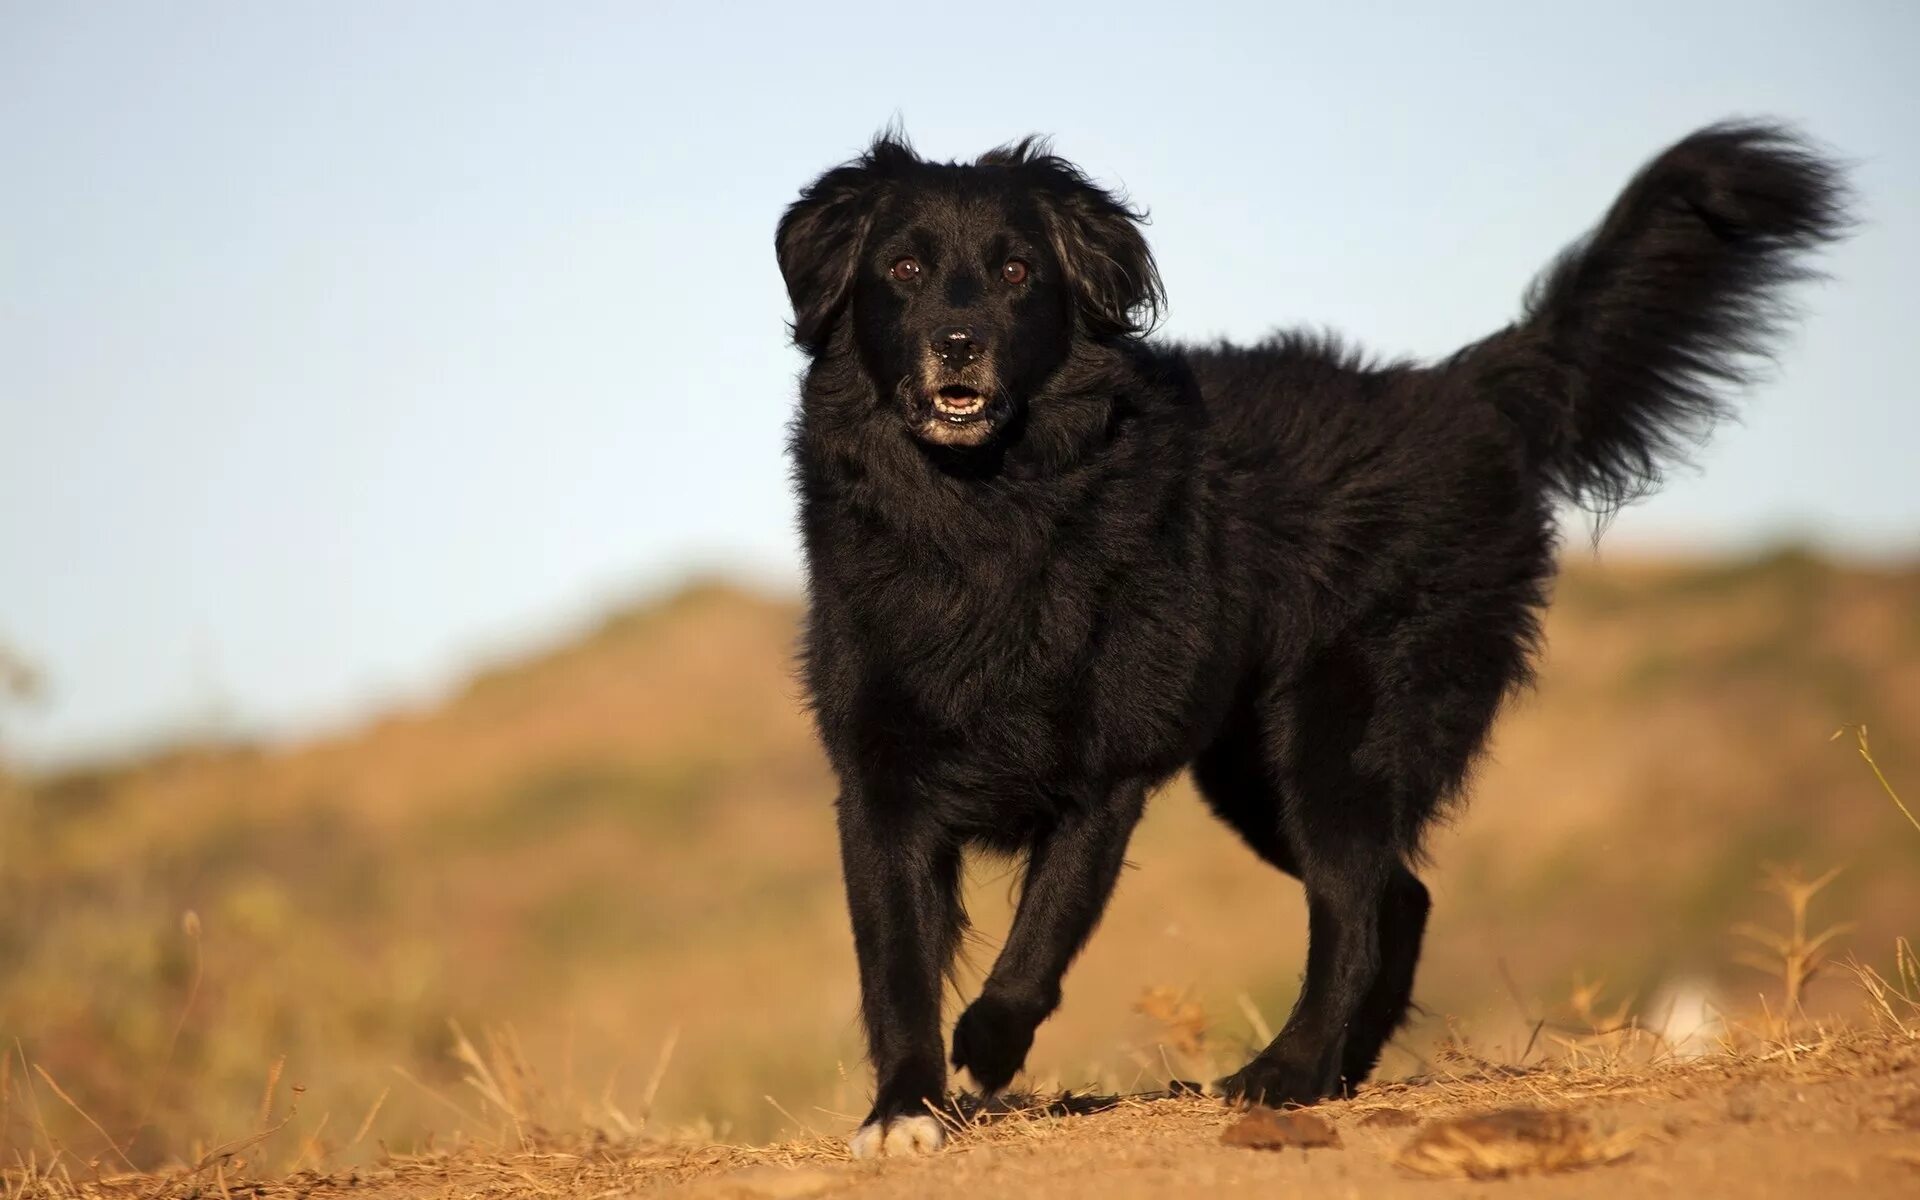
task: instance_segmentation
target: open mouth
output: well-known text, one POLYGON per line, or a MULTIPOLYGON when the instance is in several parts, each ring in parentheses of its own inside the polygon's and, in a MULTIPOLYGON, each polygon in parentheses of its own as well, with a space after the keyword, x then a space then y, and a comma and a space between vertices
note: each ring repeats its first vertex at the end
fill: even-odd
POLYGON ((956 384, 941 387, 933 396, 933 408, 940 417, 951 423, 960 424, 977 419, 984 414, 988 401, 983 393, 971 387, 956 384))
POLYGON ((1004 400, 997 394, 968 383, 948 382, 910 397, 907 411, 914 435, 921 441, 930 445, 960 448, 981 446, 991 441, 1006 413, 1004 400))

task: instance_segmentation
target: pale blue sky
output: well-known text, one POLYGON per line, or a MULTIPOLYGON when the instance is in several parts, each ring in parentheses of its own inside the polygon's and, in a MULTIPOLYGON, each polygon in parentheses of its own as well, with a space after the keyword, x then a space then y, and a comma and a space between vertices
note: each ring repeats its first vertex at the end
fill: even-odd
POLYGON ((897 114, 926 153, 960 157, 1033 130, 1152 208, 1173 336, 1256 335, 1280 323, 1325 323, 1381 350, 1437 355, 1506 321, 1532 271, 1596 216, 1638 161, 1696 125, 1733 113, 1788 116, 1857 162, 1867 224, 1832 267, 1781 373, 1687 479, 1620 519, 1606 546, 1745 546, 1797 531, 1883 554, 1920 544, 1916 400, 1907 366, 1920 268, 1920 6, 1905 3, 991 4, 919 8, 796 0, 776 5, 20 3, 0 1, 0 632, 47 668, 51 701, 0 728, 14 748, 45 758, 146 740, 204 721, 217 702, 238 727, 288 734, 349 721, 379 705, 429 696, 478 657, 554 634, 615 599, 715 566, 786 584, 797 570, 782 440, 799 359, 783 342, 784 299, 770 247, 774 219, 799 186, 897 114))

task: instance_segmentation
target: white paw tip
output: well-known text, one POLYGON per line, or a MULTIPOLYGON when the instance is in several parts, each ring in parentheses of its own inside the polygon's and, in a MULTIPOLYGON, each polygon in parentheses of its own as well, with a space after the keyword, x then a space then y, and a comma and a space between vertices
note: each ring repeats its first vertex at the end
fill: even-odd
POLYGON ((939 1122, 931 1116, 898 1117, 883 1125, 879 1122, 870 1123, 857 1130, 849 1140, 849 1149, 855 1160, 883 1157, 903 1157, 936 1152, 945 1144, 945 1133, 939 1122))
POLYGON ((935 1152, 942 1148, 946 1136, 939 1122, 931 1116, 915 1116, 895 1119, 888 1129, 884 1143, 888 1156, 901 1156, 935 1152))
POLYGON ((878 1157, 882 1148, 883 1128, 878 1122, 861 1126, 849 1139, 848 1146, 853 1158, 858 1160, 878 1157))

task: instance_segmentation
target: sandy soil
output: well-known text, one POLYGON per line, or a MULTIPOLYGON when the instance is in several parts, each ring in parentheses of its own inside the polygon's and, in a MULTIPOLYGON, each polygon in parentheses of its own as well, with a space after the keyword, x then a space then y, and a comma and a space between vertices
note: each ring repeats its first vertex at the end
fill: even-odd
POLYGON ((524 1130, 531 1152, 509 1153, 469 1148, 329 1174, 306 1172, 268 1181, 243 1179, 231 1155, 165 1174, 51 1179, 13 1171, 3 1191, 9 1197, 352 1197, 369 1200, 433 1197, 657 1197, 689 1200, 967 1196, 1127 1197, 1188 1195, 1358 1197, 1547 1196, 1920 1196, 1920 1034, 1895 1028, 1788 1043, 1751 1053, 1642 1066, 1600 1061, 1523 1069, 1465 1062, 1440 1078, 1374 1087, 1310 1111, 1325 1124, 1305 1140, 1337 1144, 1257 1150, 1234 1143, 1268 1138, 1222 1135, 1244 1117, 1207 1098, 1122 1101, 1106 1112, 1061 1117, 1016 1112, 958 1131, 948 1151, 922 1159, 852 1162, 834 1135, 756 1148, 664 1143, 570 1145, 524 1130))

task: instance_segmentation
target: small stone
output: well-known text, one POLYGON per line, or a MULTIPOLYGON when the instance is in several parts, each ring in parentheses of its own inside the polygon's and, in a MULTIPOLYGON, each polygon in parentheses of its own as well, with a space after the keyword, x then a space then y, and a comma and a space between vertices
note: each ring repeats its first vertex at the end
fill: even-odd
POLYGON ((1288 1147, 1306 1148, 1323 1147, 1339 1147, 1341 1143, 1337 1130, 1324 1119, 1309 1113, 1296 1111, 1280 1111, 1265 1107, 1255 1107, 1222 1134, 1222 1144, 1243 1148, 1276 1150, 1288 1147))

